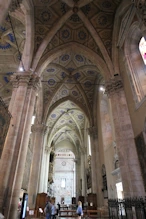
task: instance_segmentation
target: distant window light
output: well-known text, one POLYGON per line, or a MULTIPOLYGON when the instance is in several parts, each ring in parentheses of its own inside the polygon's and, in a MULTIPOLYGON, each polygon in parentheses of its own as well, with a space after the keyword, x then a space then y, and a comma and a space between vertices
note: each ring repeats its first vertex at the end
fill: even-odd
POLYGON ((91 157, 91 144, 90 135, 88 135, 88 144, 89 154, 91 157))
POLYGON ((64 178, 62 179, 61 180, 61 188, 65 188, 66 186, 66 179, 64 178))
POLYGON ((23 72, 24 71, 23 67, 19 67, 19 71, 23 72))
POLYGON ((35 116, 32 116, 32 119, 31 124, 33 125, 35 120, 35 116))
POLYGON ((146 41, 144 37, 142 37, 139 44, 139 50, 140 52, 145 65, 146 65, 146 41))

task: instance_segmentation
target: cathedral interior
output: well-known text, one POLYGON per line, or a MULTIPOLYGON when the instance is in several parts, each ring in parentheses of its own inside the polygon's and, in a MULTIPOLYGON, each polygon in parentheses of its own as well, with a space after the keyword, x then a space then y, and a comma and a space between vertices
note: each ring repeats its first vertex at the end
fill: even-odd
POLYGON ((28 205, 30 209, 35 209, 36 205, 37 195, 44 193, 51 197, 56 197, 57 202, 71 204, 73 200, 82 197, 87 205, 89 197, 94 197, 91 202, 91 206, 95 204, 97 208, 106 208, 110 199, 121 199, 133 197, 144 197, 146 193, 146 2, 142 0, 9 0, 5 1, 0 0, 0 212, 7 219, 17 219, 18 202, 24 193, 28 193, 28 205))

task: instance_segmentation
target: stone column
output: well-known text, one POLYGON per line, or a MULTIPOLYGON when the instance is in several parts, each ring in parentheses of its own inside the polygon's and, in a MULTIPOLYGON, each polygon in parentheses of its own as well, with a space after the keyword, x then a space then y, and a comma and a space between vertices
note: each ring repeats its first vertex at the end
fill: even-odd
POLYGON ((18 203, 20 192, 22 185, 23 178, 27 153, 31 128, 31 122, 34 110, 35 103, 36 97, 36 93, 39 83, 39 79, 36 75, 32 75, 29 82, 25 101, 19 129, 18 137, 16 142, 15 151, 14 153, 12 165, 11 172, 9 179, 9 185, 10 183, 9 189, 8 202, 9 206, 7 206, 7 218, 15 218, 17 217, 17 213, 18 203))
POLYGON ((85 148, 82 147, 81 150, 81 171, 79 172, 81 172, 82 186, 82 194, 80 195, 85 196, 86 196, 86 183, 85 185, 86 181, 86 177, 85 173, 86 175, 85 164, 85 152, 86 154, 85 148))
POLYGON ((103 202, 103 199, 101 194, 102 186, 101 166, 100 155, 99 156, 98 142, 98 132, 97 127, 92 127, 88 129, 89 131, 91 142, 91 167, 92 185, 92 193, 98 194, 97 195, 97 205, 98 207, 102 206, 103 202))
POLYGON ((97 175, 96 159, 96 144, 97 144, 96 140, 98 132, 96 127, 92 127, 88 129, 89 131, 91 142, 91 168, 92 184, 92 189, 91 187, 92 193, 96 193, 97 181, 96 175, 97 175))
POLYGON ((80 159, 79 158, 75 160, 76 168, 76 181, 75 179, 76 183, 76 195, 77 201, 80 194, 79 188, 80 182, 80 159))
POLYGON ((44 136, 43 146, 43 150, 41 160, 40 174, 39 181, 39 188, 38 192, 40 193, 44 192, 44 179, 45 175, 46 161, 46 156, 45 149, 47 146, 46 147, 47 141, 47 135, 48 137, 47 133, 48 135, 47 131, 44 136))
POLYGON ((137 153, 134 139, 134 135, 131 122, 129 113, 126 99, 122 81, 120 77, 121 76, 115 76, 115 78, 110 80, 106 84, 106 93, 107 93, 109 98, 110 98, 113 117, 114 126, 115 130, 115 140, 117 147, 117 151, 119 158, 119 162, 122 181, 123 185, 124 193, 124 197, 137 196, 144 196, 145 194, 143 182, 137 153))
POLYGON ((46 194, 47 193, 48 185, 49 170, 49 166, 50 162, 49 163, 50 159, 50 156, 51 148, 47 146, 45 149, 46 159, 45 160, 44 175, 44 181, 43 186, 44 184, 43 190, 46 194))
POLYGON ((35 208, 36 194, 37 196, 38 191, 40 171, 41 160, 42 152, 43 143, 44 139, 44 135, 47 127, 43 124, 36 124, 32 126, 32 134, 34 135, 34 139, 33 144, 34 144, 32 160, 30 175, 28 188, 29 204, 29 208, 35 208))
POLYGON ((11 172, 13 156, 15 151, 16 143, 20 126, 21 119, 27 91, 29 82, 31 77, 29 73, 28 72, 22 73, 17 73, 13 75, 12 80, 12 85, 14 80, 15 88, 15 97, 10 101, 14 101, 13 108, 11 108, 11 110, 12 118, 10 123, 9 128, 5 142, 4 148, 2 154, 0 161, 0 211, 1 213, 3 209, 3 205, 4 203, 5 205, 8 192, 8 186, 9 184, 8 179, 11 172), (17 86, 17 92, 16 89, 16 84, 17 86))
POLYGON ((41 164, 41 171, 40 176, 39 189, 39 193, 43 193, 41 192, 47 193, 48 183, 49 166, 49 157, 51 150, 52 149, 47 146, 45 146, 43 153, 41 164))

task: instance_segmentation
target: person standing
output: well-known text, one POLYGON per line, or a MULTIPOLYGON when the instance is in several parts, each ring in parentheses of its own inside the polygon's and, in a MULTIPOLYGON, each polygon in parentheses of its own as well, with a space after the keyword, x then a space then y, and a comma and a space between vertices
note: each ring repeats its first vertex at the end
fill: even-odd
POLYGON ((78 201, 78 205, 77 210, 78 219, 81 219, 81 216, 83 216, 82 203, 81 201, 78 201))
POLYGON ((46 219, 51 219, 52 209, 52 205, 49 199, 48 202, 44 210, 46 217, 46 219))
POLYGON ((58 201, 57 206, 57 215, 59 215, 60 207, 60 203, 58 201))
POLYGON ((56 209, 55 202, 52 202, 52 208, 51 215, 51 219, 55 219, 56 217, 56 212, 57 214, 56 209))

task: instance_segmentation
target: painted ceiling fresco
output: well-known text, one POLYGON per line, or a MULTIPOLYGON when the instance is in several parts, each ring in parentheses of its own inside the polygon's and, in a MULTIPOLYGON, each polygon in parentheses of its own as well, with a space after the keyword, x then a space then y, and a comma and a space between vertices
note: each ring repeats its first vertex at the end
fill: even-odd
MULTIPOLYGON (((53 141, 55 144, 66 139, 75 145, 83 145, 83 136, 85 124, 89 119, 88 116, 89 112, 91 113, 94 105, 95 87, 104 81, 103 77, 97 65, 91 61, 89 56, 88 56, 76 48, 76 51, 72 50, 65 52, 60 51, 60 55, 52 60, 42 71, 41 79, 43 91, 43 103, 44 115, 48 115, 47 121, 49 142, 53 141)), ((114 18, 117 9, 121 1, 119 0, 68 0, 32 0, 32 3, 34 11, 34 57, 41 44, 48 35, 49 38, 48 43, 40 58, 47 57, 48 52, 54 51, 56 49, 60 46, 70 43, 77 43, 96 53, 102 60, 106 61, 105 57, 100 45, 102 43, 109 57, 112 56, 112 41, 114 18), (75 11, 68 18, 67 14, 71 11, 75 11), (99 37, 99 44, 96 38, 96 33, 99 37), (94 29, 94 34, 91 34, 91 29, 94 29)), ((0 95, 8 106, 11 96, 12 88, 10 82, 10 76, 17 71, 20 61, 20 55, 23 54, 25 39, 25 31, 26 27, 23 10, 18 8, 7 17, 4 23, 0 28, 0 95), (14 32, 18 42, 19 52, 15 41, 14 32), (13 33, 10 21, 10 17, 13 24, 14 33, 13 33)))

